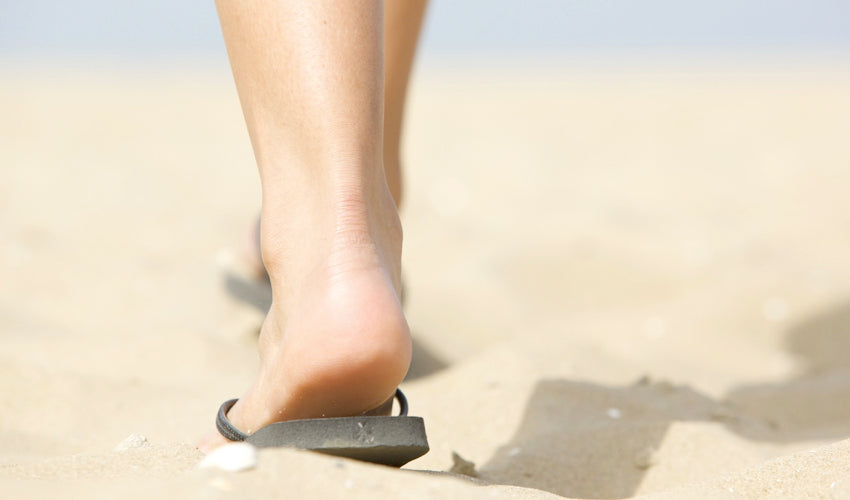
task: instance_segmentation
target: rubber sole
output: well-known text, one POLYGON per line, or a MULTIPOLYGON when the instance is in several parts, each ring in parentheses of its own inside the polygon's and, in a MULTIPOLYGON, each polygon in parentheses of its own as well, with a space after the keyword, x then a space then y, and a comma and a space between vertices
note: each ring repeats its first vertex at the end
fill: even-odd
MULTIPOLYGON (((394 396, 399 406, 399 416, 378 416, 366 415, 346 417, 293 420, 270 424, 249 435, 235 427, 227 417, 227 413, 238 399, 232 399, 224 402, 219 409, 216 419, 216 426, 222 436, 231 441, 245 441, 259 448, 282 447, 304 449, 326 454, 396 467, 400 467, 430 451, 422 417, 407 417, 408 407, 407 399, 401 390, 397 389, 394 396)), ((378 409, 389 411, 392 406, 392 398, 378 409)))
POLYGON ((421 456, 430 451, 422 417, 400 416, 359 416, 350 417, 295 420, 276 423, 265 426, 246 438, 245 441, 259 448, 284 447, 303 449, 326 454, 396 467, 400 467, 412 460, 421 456))

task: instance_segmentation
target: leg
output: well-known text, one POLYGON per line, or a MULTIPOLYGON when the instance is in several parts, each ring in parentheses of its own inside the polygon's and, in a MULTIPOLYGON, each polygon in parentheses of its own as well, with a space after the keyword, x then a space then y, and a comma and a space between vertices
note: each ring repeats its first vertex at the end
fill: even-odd
MULTIPOLYGON (((356 415, 370 411, 388 400, 405 375, 410 361, 410 335, 398 298, 400 283, 401 226, 383 171, 383 9, 380 0, 309 0, 217 0, 217 6, 236 84, 261 176, 263 200, 261 216, 262 252, 273 290, 273 302, 259 339, 260 369, 256 379, 228 414, 235 426, 249 433, 271 422, 308 417, 356 415)), ((207 450, 225 441, 212 433, 201 447, 207 450)))
POLYGON ((400 146, 406 97, 409 78, 417 46, 420 31, 428 0, 387 0, 385 11, 385 100, 384 133, 384 162, 388 184, 397 206, 401 206, 402 194, 402 177, 400 157, 400 146))
MULTIPOLYGON (((391 0, 385 4, 385 43, 384 138, 383 153, 385 174, 389 188, 397 207, 401 206, 403 192, 400 147, 406 98, 409 79, 428 0, 391 0)), ((259 224, 249 232, 243 255, 251 273, 258 278, 266 277, 266 271, 262 261, 259 246, 259 224)))

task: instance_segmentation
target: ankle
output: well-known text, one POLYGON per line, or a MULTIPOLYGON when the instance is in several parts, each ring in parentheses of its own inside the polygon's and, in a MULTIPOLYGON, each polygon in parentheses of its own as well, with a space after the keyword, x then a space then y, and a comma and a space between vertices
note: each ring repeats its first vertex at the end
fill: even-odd
POLYGON ((400 220, 391 195, 383 180, 370 190, 350 187, 323 189, 320 196, 300 196, 298 212, 294 212, 284 197, 279 196, 264 204, 261 224, 262 256, 273 286, 288 281, 288 287, 296 286, 299 275, 324 268, 337 272, 373 264, 386 270, 397 290, 400 283, 400 259, 403 234, 400 220))

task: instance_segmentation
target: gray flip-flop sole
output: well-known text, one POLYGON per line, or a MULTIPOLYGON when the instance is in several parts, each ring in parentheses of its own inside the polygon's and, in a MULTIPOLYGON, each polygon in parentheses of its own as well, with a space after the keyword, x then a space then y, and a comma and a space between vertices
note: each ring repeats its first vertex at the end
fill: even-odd
POLYGON ((311 450, 327 454, 398 467, 425 454, 429 449, 422 418, 406 416, 363 416, 359 417, 328 418, 290 421, 271 424, 260 429, 244 440, 258 447, 289 447, 311 450))
POLYGON ((276 447, 285 447, 302 449, 396 467, 400 467, 410 461, 423 455, 429 451, 423 418, 406 416, 407 410, 406 398, 399 390, 396 395, 400 403, 401 416, 364 416, 294 420, 270 424, 249 435, 237 430, 225 416, 236 400, 226 401, 220 408, 216 424, 219 430, 225 438, 234 441, 245 441, 259 448, 276 447))

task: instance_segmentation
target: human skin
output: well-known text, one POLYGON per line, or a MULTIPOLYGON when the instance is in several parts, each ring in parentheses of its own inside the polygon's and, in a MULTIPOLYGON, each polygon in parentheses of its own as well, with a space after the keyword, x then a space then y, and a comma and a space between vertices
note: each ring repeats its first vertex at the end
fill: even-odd
MULTIPOLYGON (((428 0, 391 0, 385 3, 384 24, 385 31, 384 70, 385 77, 384 94, 384 132, 383 149, 384 169, 387 183, 397 207, 401 208, 403 197, 402 137, 408 85, 428 0)), ((267 271, 263 265, 260 248, 259 219, 250 229, 242 255, 248 272, 257 279, 264 279, 267 271)))
POLYGON ((385 79, 384 152, 384 164, 388 184, 397 206, 401 207, 403 192, 401 157, 401 144, 406 98, 409 79, 415 55, 422 23, 427 5, 427 0, 391 0, 385 3, 385 79))
MULTIPOLYGON (((256 378, 227 415, 233 424, 248 434, 269 423, 292 419, 355 415, 387 409, 384 404, 407 373, 411 356, 410 334, 399 300, 402 229, 384 168, 384 98, 403 100, 417 35, 405 32, 406 50, 386 53, 387 60, 406 68, 404 75, 387 78, 387 93, 384 86, 384 8, 377 0, 218 0, 216 5, 262 184, 261 239, 262 256, 272 288, 273 300, 259 337, 259 368, 256 378)), ((227 441, 213 430, 199 445, 206 452, 227 441)), ((413 2, 420 7, 415 22, 417 33, 425 2, 413 2)), ((405 8, 388 8, 388 16, 402 16, 405 8)), ((401 131, 401 111, 391 119, 401 131)), ((395 181, 400 193, 400 175, 395 181)))

